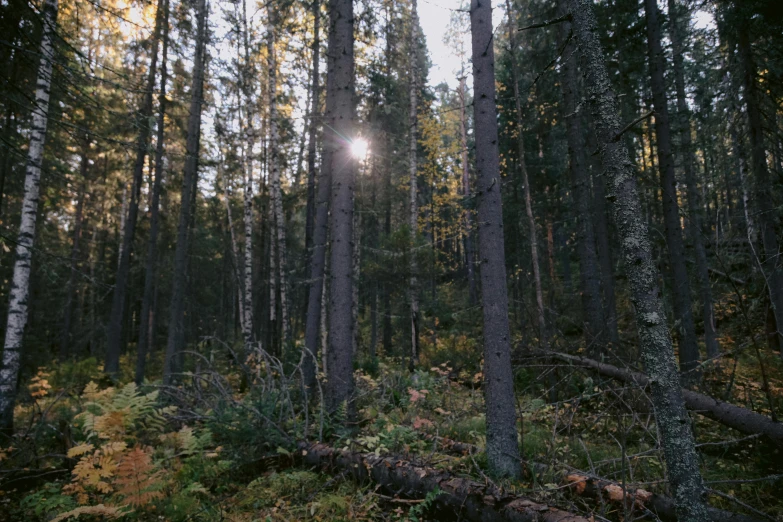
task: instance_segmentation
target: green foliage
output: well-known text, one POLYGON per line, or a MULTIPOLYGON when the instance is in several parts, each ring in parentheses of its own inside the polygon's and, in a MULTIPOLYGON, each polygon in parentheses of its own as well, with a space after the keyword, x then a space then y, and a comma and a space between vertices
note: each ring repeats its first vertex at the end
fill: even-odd
POLYGON ((427 493, 423 502, 413 506, 409 509, 408 518, 411 522, 419 522, 421 517, 432 507, 437 498, 442 492, 437 486, 435 489, 427 493))
POLYGON ((47 483, 40 489, 23 498, 20 504, 20 514, 29 520, 47 520, 58 513, 67 512, 77 507, 77 503, 73 497, 62 493, 62 484, 56 483, 47 483))

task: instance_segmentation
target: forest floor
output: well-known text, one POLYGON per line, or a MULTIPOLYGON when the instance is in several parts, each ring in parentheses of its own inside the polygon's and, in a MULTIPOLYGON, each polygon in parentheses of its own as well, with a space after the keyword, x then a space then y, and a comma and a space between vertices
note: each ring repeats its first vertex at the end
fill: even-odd
MULTIPOLYGON (((0 451, 0 511, 7 520, 62 520, 64 516, 181 520, 414 520, 439 518, 431 509, 434 497, 411 499, 384 494, 375 483, 356 484, 346 473, 327 473, 300 465, 296 456, 296 440, 322 440, 337 448, 376 455, 398 455, 415 463, 489 483, 482 451, 486 439, 481 374, 474 368, 455 369, 438 354, 425 350, 419 370, 409 373, 400 358, 363 359, 356 372, 357 396, 356 424, 343 429, 344 411, 329 419, 316 407, 303 405, 297 372, 287 373, 284 364, 273 358, 249 359, 244 372, 217 357, 217 348, 200 347, 205 360, 176 389, 150 384, 138 388, 133 384, 110 386, 94 359, 43 368, 28 384, 29 399, 16 409, 17 433, 0 451), (448 451, 448 439, 472 445, 467 453, 448 451)), ((605 490, 600 499, 579 497, 563 476, 599 476, 628 488, 668 494, 662 457, 649 399, 643 390, 601 378, 585 369, 530 358, 516 368, 519 433, 527 472, 522 482, 498 484, 529 499, 598 520, 630 520, 643 516, 605 490)), ((782 451, 757 437, 748 437, 698 415, 692 415, 704 477, 717 508, 783 521, 783 502, 780 495, 782 451)), ((731 401, 766 414, 770 412, 756 357, 747 351, 729 364, 707 367, 700 388, 721 397, 731 381, 731 401)), ((783 380, 767 378, 776 411, 783 411, 783 380)), ((775 353, 761 352, 768 375, 783 375, 783 366, 775 353)), ((453 356, 466 338, 443 339, 453 356)), ((129 375, 132 363, 128 357, 122 366, 129 375)))

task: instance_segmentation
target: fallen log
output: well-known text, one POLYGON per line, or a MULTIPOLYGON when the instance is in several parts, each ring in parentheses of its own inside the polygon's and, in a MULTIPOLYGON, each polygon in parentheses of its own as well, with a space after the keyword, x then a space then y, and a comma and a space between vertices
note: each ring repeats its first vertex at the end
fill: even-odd
MULTIPOLYGON (((601 500, 621 505, 624 501, 629 508, 641 512, 649 511, 661 520, 675 522, 677 520, 674 500, 668 496, 650 492, 632 485, 622 485, 604 478, 592 475, 568 466, 563 466, 567 469, 561 473, 559 479, 562 484, 568 485, 571 493, 584 498, 595 500, 601 500)), ((422 434, 425 439, 437 443, 442 448, 448 452, 459 455, 474 455, 481 452, 481 448, 472 444, 455 441, 451 439, 430 434, 422 434)), ((758 522, 758 519, 708 506, 708 514, 712 522, 758 522)), ((523 461, 524 466, 528 473, 543 475, 551 470, 549 465, 543 463, 523 461)))
POLYGON ((492 485, 457 477, 445 471, 414 464, 407 460, 389 456, 379 456, 372 453, 366 454, 336 449, 323 444, 310 444, 301 441, 298 446, 304 463, 328 471, 344 471, 359 482, 377 484, 383 492, 393 497, 422 499, 436 489, 441 492, 432 502, 429 513, 439 519, 456 519, 480 522, 589 522, 586 518, 522 497, 507 493, 492 485))
MULTIPOLYGON (((683 397, 687 408, 747 435, 759 434, 778 446, 783 447, 783 423, 773 421, 768 417, 739 406, 733 405, 687 389, 682 389, 683 397)), ((650 380, 646 375, 583 357, 554 352, 546 352, 547 356, 580 365, 591 369, 605 376, 627 383, 633 383, 641 387, 647 386, 650 380)))

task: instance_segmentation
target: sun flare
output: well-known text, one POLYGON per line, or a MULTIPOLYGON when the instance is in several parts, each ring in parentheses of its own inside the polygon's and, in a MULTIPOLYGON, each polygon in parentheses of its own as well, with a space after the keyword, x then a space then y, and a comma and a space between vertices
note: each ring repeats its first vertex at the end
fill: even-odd
POLYGON ((368 141, 362 138, 355 138, 351 143, 351 152, 354 157, 360 159, 365 159, 369 152, 369 145, 368 141))

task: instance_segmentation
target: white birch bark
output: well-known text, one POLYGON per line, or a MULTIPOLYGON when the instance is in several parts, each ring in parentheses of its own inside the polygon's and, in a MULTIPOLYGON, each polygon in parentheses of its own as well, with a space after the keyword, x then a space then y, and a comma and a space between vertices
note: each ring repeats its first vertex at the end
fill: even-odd
POLYGON ((249 33, 248 28, 246 2, 243 0, 242 7, 244 62, 244 67, 242 73, 242 89, 245 100, 246 117, 245 136, 247 143, 244 160, 244 188, 243 213, 245 244, 243 270, 244 279, 243 300, 240 312, 244 318, 242 329, 246 350, 248 349, 253 340, 253 277, 252 273, 253 237, 253 155, 254 145, 253 114, 251 110, 253 106, 250 93, 250 80, 249 33))
POLYGON ((54 50, 53 43, 58 6, 57 0, 46 0, 43 10, 43 29, 40 47, 41 58, 38 69, 31 131, 28 153, 21 220, 17 242, 4 345, 0 375, 0 430, 11 431, 13 427, 13 414, 20 363, 24 330, 27 322, 31 265, 40 190, 41 169, 46 135, 54 50))

